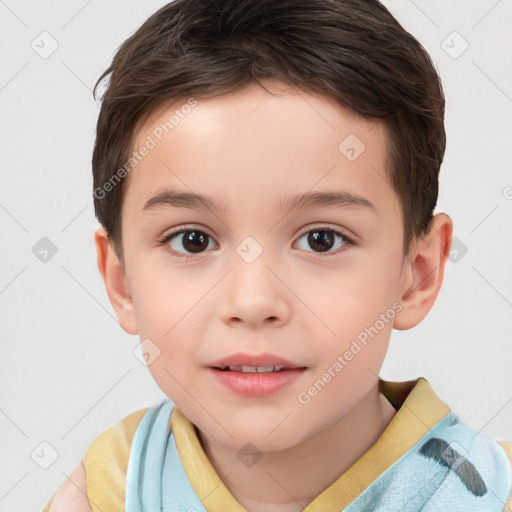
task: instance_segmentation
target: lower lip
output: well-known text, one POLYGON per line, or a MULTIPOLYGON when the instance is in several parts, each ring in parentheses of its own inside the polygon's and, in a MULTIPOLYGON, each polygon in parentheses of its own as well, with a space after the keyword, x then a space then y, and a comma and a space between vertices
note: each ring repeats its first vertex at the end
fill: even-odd
POLYGON ((285 370, 277 372, 253 373, 246 373, 238 371, 225 371, 214 368, 209 368, 219 382, 232 391, 242 396, 249 397, 264 397, 272 394, 291 384, 299 378, 305 370, 305 368, 297 368, 285 370))

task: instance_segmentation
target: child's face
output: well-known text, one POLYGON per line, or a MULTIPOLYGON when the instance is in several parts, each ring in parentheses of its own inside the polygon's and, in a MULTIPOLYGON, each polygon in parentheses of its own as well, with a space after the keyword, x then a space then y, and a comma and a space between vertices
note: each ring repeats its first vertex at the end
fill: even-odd
MULTIPOLYGON (((375 386, 388 343, 399 302, 407 287, 406 259, 403 255, 403 226, 399 201, 391 186, 386 168, 387 142, 384 126, 361 118, 327 99, 272 87, 275 97, 255 85, 235 93, 197 102, 197 106, 180 110, 185 101, 156 113, 135 139, 134 150, 148 144, 148 135, 157 143, 131 172, 122 210, 122 231, 126 276, 134 308, 130 321, 125 320, 123 327, 156 345, 161 353, 148 367, 161 389, 208 437, 236 450, 250 441, 262 451, 290 447, 321 431, 344 415, 375 386), (302 369, 266 377, 268 387, 259 387, 253 374, 247 396, 227 386, 212 365, 234 354, 267 355, 285 360, 302 369), (222 210, 175 207, 160 202, 144 210, 147 201, 166 190, 207 195, 226 208, 222 210), (309 206, 289 211, 284 199, 298 195, 321 192, 347 194, 363 201, 309 206), (177 228, 196 232, 178 235, 165 246, 158 241, 177 228), (162 134, 161 123, 166 123, 177 109, 173 130, 162 134), (329 231, 334 230, 354 240, 355 246, 329 231), (185 260, 170 250, 191 256, 185 260), (283 375, 291 376, 283 387, 283 375)), ((236 384, 233 373, 226 379, 236 384)))

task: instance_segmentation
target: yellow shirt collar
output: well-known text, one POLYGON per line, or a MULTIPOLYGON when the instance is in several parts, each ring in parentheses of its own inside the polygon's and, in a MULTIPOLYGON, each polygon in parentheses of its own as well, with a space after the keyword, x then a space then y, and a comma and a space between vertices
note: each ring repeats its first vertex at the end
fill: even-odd
MULTIPOLYGON (((435 394, 427 380, 421 377, 415 380, 403 382, 393 382, 379 379, 380 391, 398 411, 373 446, 344 473, 305 508, 303 512, 323 512, 334 508, 341 510, 353 501, 383 473, 394 463, 408 451, 433 427, 450 412, 450 408, 435 394)), ((202 448, 194 426, 176 406, 171 415, 171 425, 182 464, 192 487, 209 512, 245 512, 244 508, 236 501, 222 481, 202 448)))

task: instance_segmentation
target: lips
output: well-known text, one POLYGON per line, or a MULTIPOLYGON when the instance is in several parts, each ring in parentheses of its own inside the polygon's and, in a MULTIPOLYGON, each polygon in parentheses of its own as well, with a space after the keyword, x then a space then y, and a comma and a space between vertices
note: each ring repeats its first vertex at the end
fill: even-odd
POLYGON ((262 398, 273 394, 291 385, 299 379, 307 369, 301 366, 275 355, 269 354, 263 354, 255 355, 239 353, 218 360, 208 366, 209 371, 216 381, 232 392, 244 397, 262 398))

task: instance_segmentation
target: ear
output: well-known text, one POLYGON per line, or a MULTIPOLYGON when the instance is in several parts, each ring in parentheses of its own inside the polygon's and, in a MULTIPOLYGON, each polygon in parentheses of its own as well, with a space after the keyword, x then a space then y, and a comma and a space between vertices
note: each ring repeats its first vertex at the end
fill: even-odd
POLYGON ((130 294, 125 271, 111 245, 104 227, 99 227, 95 232, 95 242, 97 254, 97 265, 104 282, 108 296, 118 318, 120 324, 125 331, 130 334, 137 334, 138 330, 133 302, 130 294))
POLYGON ((453 228, 451 218, 444 214, 437 214, 433 218, 429 232, 414 242, 405 260, 399 300, 403 307, 395 317, 394 328, 401 330, 410 329, 422 321, 431 309, 437 297, 442 284, 445 266, 450 250, 453 228))

